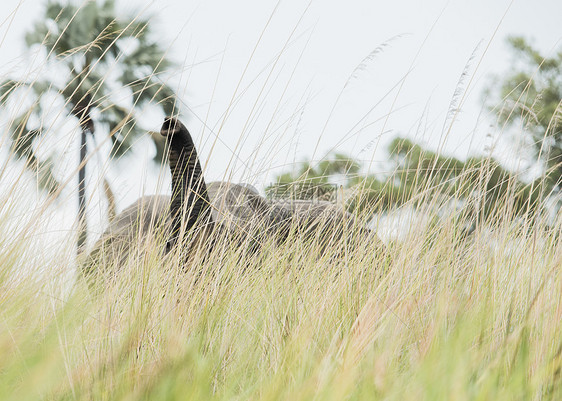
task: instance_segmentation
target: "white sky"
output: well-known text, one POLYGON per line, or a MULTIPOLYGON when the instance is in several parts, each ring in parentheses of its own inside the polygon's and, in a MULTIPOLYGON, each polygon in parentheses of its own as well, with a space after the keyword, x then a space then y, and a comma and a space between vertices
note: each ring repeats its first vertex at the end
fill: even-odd
MULTIPOLYGON (((436 148, 443 142, 442 131, 445 116, 461 74, 471 55, 478 46, 465 85, 473 77, 460 115, 444 146, 445 151, 463 157, 470 153, 482 152, 489 123, 481 123, 470 148, 472 134, 481 108, 482 86, 491 74, 506 71, 511 61, 504 38, 511 34, 525 35, 547 53, 560 46, 562 5, 561 1, 514 1, 510 8, 510 1, 346 1, 316 1, 306 10, 306 1, 281 1, 269 26, 263 29, 275 6, 275 1, 243 1, 169 2, 158 2, 159 30, 175 41, 172 54, 189 64, 211 58, 209 62, 189 70, 183 78, 187 100, 198 116, 217 131, 221 138, 233 150, 240 137, 245 142, 239 157, 251 166, 245 178, 250 179, 266 170, 307 157, 321 158, 332 148, 348 152, 367 161, 385 159, 384 145, 397 134, 408 134, 436 148), (242 89, 257 77, 259 78, 233 110, 220 133, 220 115, 227 109, 255 45, 263 31, 263 37, 242 80, 242 89), (395 40, 347 85, 333 111, 335 101, 354 70, 371 51, 395 35, 404 35, 395 40), (295 39, 274 67, 268 67, 289 39, 295 39), (349 132, 377 102, 381 102, 354 131, 349 132), (399 93, 396 88, 384 97, 411 69, 399 93), (427 112, 421 132, 415 134, 425 108, 427 112), (250 158, 252 149, 260 148, 257 162, 250 158), (224 48, 224 59, 216 87, 215 83, 224 48), (301 117, 298 110, 305 100, 307 104, 301 117), (292 116, 294 121, 289 127, 282 124, 292 116), (385 115, 394 111, 385 124, 385 115)), ((224 174, 232 153, 219 142, 209 165, 209 174, 224 174)), ((195 137, 204 141, 214 138, 211 133, 197 130, 197 117, 189 121, 195 137)), ((244 166, 238 161, 235 172, 244 166)))
MULTIPOLYGON (((547 54, 560 46, 562 35, 562 0, 455 0, 349 1, 315 0, 307 7, 306 1, 288 0, 279 2, 259 0, 156 1, 131 0, 117 3, 124 12, 135 13, 142 10, 154 16, 154 29, 163 45, 169 47, 169 54, 181 65, 171 81, 195 114, 191 116, 183 106, 182 115, 200 148, 200 156, 207 161, 206 173, 209 180, 231 177, 235 181, 247 181, 261 188, 285 166, 305 157, 319 159, 333 149, 349 153, 371 165, 370 172, 383 172, 386 154, 385 146, 395 135, 407 135, 430 146, 460 157, 480 153, 502 135, 485 119, 480 119, 482 88, 491 75, 507 71, 512 60, 504 40, 509 34, 523 35, 547 54), (443 136, 444 120, 460 77, 472 53, 476 52, 463 87, 470 84, 450 135, 443 136), (397 35, 393 41, 350 80, 352 73, 370 52, 397 35), (228 118, 223 122, 223 115, 228 109, 228 118)), ((3 0, 0 16, 0 59, 4 66, 24 51, 23 35, 30 23, 42 15, 44 1, 3 0)), ((143 169, 151 149, 137 149, 136 169, 111 170, 110 175, 117 184, 121 208, 143 192, 154 192, 154 175, 143 169), (138 177, 138 169, 144 171, 142 181, 138 177)), ((148 113, 143 121, 157 131, 162 118, 148 113)), ((16 61, 10 68, 22 68, 16 61)))

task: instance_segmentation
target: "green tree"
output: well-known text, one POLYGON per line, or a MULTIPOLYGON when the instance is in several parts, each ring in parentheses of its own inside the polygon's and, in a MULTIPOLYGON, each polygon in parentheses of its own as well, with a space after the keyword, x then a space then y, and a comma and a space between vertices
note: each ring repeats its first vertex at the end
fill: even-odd
MULTIPOLYGON (((388 151, 393 173, 387 176, 365 175, 360 173, 361 163, 348 156, 342 155, 327 158, 316 165, 304 161, 297 171, 280 174, 273 185, 268 188, 268 193, 283 195, 283 189, 287 187, 294 188, 308 182, 329 187, 331 172, 348 175, 344 185, 347 210, 370 213, 376 211, 386 211, 408 204, 416 208, 432 203, 437 206, 447 203, 459 204, 459 214, 473 221, 478 218, 483 220, 508 212, 510 216, 525 215, 536 211, 541 198, 542 180, 531 183, 522 182, 515 174, 505 169, 493 158, 473 157, 463 161, 456 158, 440 155, 404 138, 396 138, 389 144, 388 151)), ((307 193, 299 193, 301 198, 306 198, 307 193)))
POLYGON ((562 178, 562 48, 551 57, 546 57, 527 42, 523 37, 509 37, 508 42, 515 57, 513 70, 490 86, 489 91, 503 99, 503 107, 498 109, 490 108, 497 112, 501 123, 508 125, 523 123, 524 131, 531 140, 536 157, 540 157, 547 168, 547 177, 552 187, 558 187, 562 178))
MULTIPOLYGON (((21 112, 10 129, 12 138, 11 146, 14 154, 26 160, 29 167, 39 169, 39 183, 53 192, 57 185, 51 172, 52 160, 39 161, 33 146, 46 133, 38 122, 44 113, 41 100, 50 95, 61 97, 64 102, 66 114, 77 120, 81 129, 78 197, 79 213, 78 249, 82 248, 87 237, 85 181, 87 156, 87 138, 99 129, 108 134, 112 142, 112 156, 119 156, 129 150, 135 137, 146 132, 136 122, 134 109, 150 102, 163 109, 166 114, 172 114, 175 103, 173 90, 159 79, 153 79, 170 69, 171 63, 165 56, 165 52, 152 37, 149 27, 149 20, 138 17, 117 18, 114 0, 84 2, 81 6, 51 1, 46 4, 45 18, 36 23, 25 37, 27 46, 46 53, 46 68, 55 68, 67 77, 61 85, 43 78, 34 79, 30 82, 20 79, 7 80, 0 86, 0 100, 4 105, 6 99, 17 93, 33 97, 32 106, 21 112), (119 106, 112 101, 113 88, 127 88, 132 99, 133 110, 119 106)), ((163 143, 157 136, 153 136, 159 158, 163 157, 163 143)))
POLYGON ((350 184, 361 189, 349 202, 350 208, 387 210, 408 203, 415 207, 432 202, 437 204, 452 201, 460 201, 462 205, 462 212, 472 217, 485 219, 507 211, 513 216, 535 212, 540 203, 542 179, 528 184, 520 180, 517 175, 505 169, 494 158, 478 157, 470 157, 465 161, 441 155, 426 149, 408 139, 396 138, 390 144, 388 149, 393 165, 394 173, 384 179, 369 175, 364 177, 359 176, 350 184))

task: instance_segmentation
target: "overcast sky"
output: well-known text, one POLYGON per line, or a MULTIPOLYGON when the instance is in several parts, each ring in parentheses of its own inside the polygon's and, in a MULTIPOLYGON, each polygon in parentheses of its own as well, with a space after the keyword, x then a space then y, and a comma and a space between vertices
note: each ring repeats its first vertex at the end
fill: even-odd
MULTIPOLYGON (((507 35, 523 35, 546 54, 559 49, 562 33, 562 1, 558 0, 413 0, 391 1, 356 0, 346 1, 317 0, 309 4, 301 0, 270 1, 256 0, 156 1, 131 0, 125 3, 117 1, 120 11, 131 14, 153 15, 153 29, 162 45, 169 48, 169 55, 179 63, 170 80, 183 98, 182 114, 200 148, 209 180, 231 177, 234 181, 248 181, 262 188, 284 166, 306 158, 320 159, 333 150, 346 152, 364 161, 372 172, 383 172, 386 144, 396 135, 407 135, 431 147, 461 157, 481 153, 502 135, 482 115, 482 89, 492 75, 507 71, 512 61, 505 42, 507 35), (461 75, 466 67, 468 72, 463 84, 462 109, 456 116, 453 129, 445 119, 461 75)), ((3 65, 20 68, 17 61, 9 63, 24 51, 23 34, 31 21, 40 18, 44 1, 3 0, 0 55, 3 65)), ((132 199, 144 190, 137 183, 122 187, 121 198, 132 199)), ((158 129, 162 116, 146 113, 144 123, 158 129)), ((145 163, 152 150, 147 145, 138 151, 140 163, 145 163)), ((497 149, 508 149, 505 143, 497 149)))

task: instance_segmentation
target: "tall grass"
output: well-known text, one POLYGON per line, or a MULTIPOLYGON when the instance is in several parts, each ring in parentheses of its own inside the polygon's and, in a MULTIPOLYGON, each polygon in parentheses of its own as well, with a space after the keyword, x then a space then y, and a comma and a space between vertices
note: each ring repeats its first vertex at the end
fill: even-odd
POLYGON ((40 222, 53 219, 54 199, 41 197, 30 200, 34 207, 22 206, 20 186, 28 183, 30 177, 3 167, 0 215, 0 400, 231 400, 332 400, 355 399, 417 400, 562 400, 562 290, 560 222, 546 224, 537 215, 514 219, 509 207, 515 200, 512 190, 505 194, 504 208, 483 221, 476 214, 465 221, 454 211, 444 213, 435 188, 418 189, 416 218, 398 223, 408 229, 398 241, 330 245, 294 234, 281 246, 266 242, 261 253, 248 254, 224 237, 212 251, 195 253, 186 265, 180 253, 162 257, 163 239, 133 244, 133 250, 125 262, 100 258, 92 267, 101 273, 94 279, 86 280, 73 260, 75 232, 65 234, 55 247, 48 230, 40 222), (468 235, 462 226, 473 222, 476 230, 468 235))
POLYGON ((405 238, 384 247, 369 242, 342 252, 318 251, 321 244, 294 236, 282 246, 267 246, 260 254, 247 256, 226 242, 204 257, 195 256, 184 270, 175 255, 163 260, 156 244, 142 247, 120 266, 99 266, 105 273, 89 284, 78 274, 70 290, 62 272, 69 268, 63 261, 39 262, 22 278, 17 256, 29 252, 25 241, 8 242, 1 253, 0 398, 4 400, 67 399, 261 399, 428 399, 558 399, 562 396, 560 372, 562 341, 560 337, 562 311, 559 228, 504 219, 491 221, 468 237, 462 233, 455 218, 438 218, 431 224, 412 226, 405 238))

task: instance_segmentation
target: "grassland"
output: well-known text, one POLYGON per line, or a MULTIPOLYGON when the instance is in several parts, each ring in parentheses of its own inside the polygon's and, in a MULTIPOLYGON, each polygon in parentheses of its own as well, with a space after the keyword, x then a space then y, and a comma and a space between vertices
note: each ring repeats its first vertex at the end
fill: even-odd
MULTIPOLYGON (((107 272, 88 285, 78 274, 67 274, 76 267, 68 259, 72 252, 29 263, 29 252, 35 252, 33 228, 4 236, 0 254, 0 400, 220 400, 311 400, 375 399, 394 400, 554 400, 562 398, 561 362, 562 275, 559 268, 562 255, 558 227, 505 218, 479 224, 473 234, 465 235, 454 218, 439 217, 430 224, 411 224, 406 236, 383 247, 369 242, 334 257, 332 250, 319 253, 319 244, 295 237, 282 246, 268 248, 258 256, 245 256, 227 244, 205 259, 195 258, 184 272, 174 257, 163 260, 153 246, 141 249, 122 266, 99 266, 107 272)), ((9 207, 5 208, 0 222, 13 222, 9 207)), ((7 206, 13 198, 3 199, 7 206)))
MULTIPOLYGON (((405 234, 383 244, 372 242, 323 249, 323 244, 294 235, 282 245, 265 244, 263 252, 249 256, 227 241, 208 255, 202 251, 184 265, 176 254, 161 258, 162 243, 139 244, 126 263, 98 262, 96 280, 85 281, 75 257, 76 232, 54 235, 53 227, 61 226, 51 214, 58 201, 42 196, 29 198, 31 177, 14 169, 0 153, 0 395, 0 400, 360 400, 562 400, 562 248, 560 237, 561 221, 532 214, 515 218, 510 207, 513 194, 506 193, 505 208, 482 218, 477 215, 467 221, 437 204, 435 190, 412 195, 420 206, 412 219, 399 222, 405 234), (464 229, 467 224, 475 228, 470 234, 464 229)), ((9 146, 8 133, 1 132, 0 152, 9 146)), ((16 103, 11 118, 23 112, 16 103)), ((371 225, 378 227, 379 216, 375 214, 371 225)), ((74 192, 63 193, 75 203, 74 192)), ((74 180, 76 172, 64 184, 74 180)))

